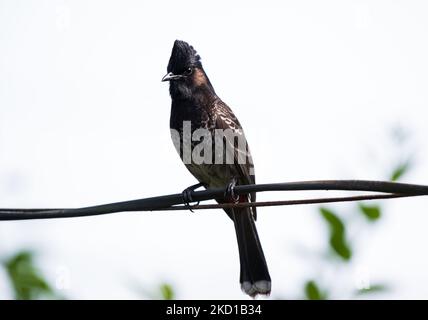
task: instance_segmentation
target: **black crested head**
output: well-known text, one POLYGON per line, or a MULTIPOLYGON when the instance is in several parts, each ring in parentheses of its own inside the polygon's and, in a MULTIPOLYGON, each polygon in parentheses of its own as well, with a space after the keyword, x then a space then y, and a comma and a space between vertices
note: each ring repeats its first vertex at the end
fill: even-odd
POLYGON ((174 44, 169 62, 167 68, 167 72, 171 72, 175 74, 179 74, 183 72, 190 67, 196 67, 203 68, 200 61, 200 57, 197 53, 195 49, 185 41, 177 40, 174 43, 174 44))
POLYGON ((176 40, 174 44, 167 68, 167 73, 161 80, 170 82, 170 94, 173 99, 197 99, 201 97, 211 97, 215 95, 214 90, 202 66, 200 57, 194 48, 184 41, 176 40))

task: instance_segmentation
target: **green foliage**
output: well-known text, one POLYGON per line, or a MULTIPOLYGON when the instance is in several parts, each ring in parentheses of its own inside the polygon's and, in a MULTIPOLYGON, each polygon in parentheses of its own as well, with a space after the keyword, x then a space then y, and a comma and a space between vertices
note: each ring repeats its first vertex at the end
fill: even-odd
MULTIPOLYGON (((328 224, 329 230, 328 238, 329 244, 329 248, 336 255, 343 259, 347 263, 335 264, 335 260, 327 260, 328 265, 325 270, 334 271, 327 273, 327 278, 336 277, 335 271, 338 267, 344 270, 348 269, 350 271, 355 259, 351 260, 351 256, 356 256, 353 248, 358 248, 358 241, 361 230, 369 224, 377 223, 378 224, 384 213, 381 204, 372 204, 360 203, 355 206, 354 215, 345 224, 337 214, 330 209, 320 208, 319 210, 324 221, 328 224), (347 234, 351 234, 352 242, 348 242, 347 234), (364 216, 364 219, 353 219, 354 216, 364 216)), ((406 131, 399 127, 395 127, 393 133, 394 142, 397 149, 395 160, 396 165, 390 174, 387 178, 391 181, 395 182, 400 180, 412 169, 413 163, 413 157, 408 151, 407 141, 408 137, 406 131)), ((367 294, 381 293, 390 290, 385 284, 376 284, 364 289, 346 288, 346 291, 340 292, 338 296, 359 297, 365 298, 367 294)), ((305 295, 307 299, 327 299, 326 294, 323 295, 314 279, 310 279, 305 283, 304 288, 305 295)), ((337 291, 339 291, 332 286, 326 288, 331 296, 337 291)), ((322 272, 323 283, 327 284, 332 283, 332 279, 326 281, 325 277, 326 273, 322 272)), ((388 156, 387 160, 390 162, 392 157, 388 156)))
POLYGON ((15 296, 15 299, 23 300, 38 299, 49 296, 54 297, 54 292, 46 280, 42 276, 34 265, 33 253, 28 251, 21 251, 14 255, 4 262, 5 267, 13 288, 15 296))
POLYGON ((390 180, 394 182, 398 181, 400 179, 406 174, 410 167, 410 161, 406 161, 406 162, 400 164, 396 167, 391 175, 390 180))
POLYGON ((132 285, 139 295, 140 295, 147 299, 156 300, 174 300, 176 297, 175 290, 174 290, 172 285, 167 283, 162 283, 158 285, 157 284, 154 288, 146 289, 146 287, 139 284, 135 285, 135 283, 132 284, 132 285))
POLYGON ((321 291, 318 285, 314 280, 311 280, 306 282, 304 290, 306 299, 311 300, 323 300, 327 299, 327 295, 326 293, 321 291))
POLYGON ((165 300, 173 300, 175 297, 175 293, 172 286, 170 284, 164 283, 160 285, 160 290, 162 299, 165 300))
POLYGON ((336 254, 340 257, 345 260, 350 260, 352 256, 352 252, 351 248, 346 239, 346 229, 344 224, 340 218, 334 213, 329 209, 321 207, 320 212, 322 216, 327 223, 329 227, 330 233, 329 238, 329 242, 330 246, 336 254))
POLYGON ((373 293, 377 293, 384 292, 388 290, 388 288, 386 285, 382 284, 375 284, 377 285, 373 285, 368 288, 361 289, 356 292, 356 295, 359 296, 373 293))
POLYGON ((361 203, 361 204, 358 205, 360 211, 370 222, 374 222, 381 218, 381 208, 377 205, 366 205, 361 203))

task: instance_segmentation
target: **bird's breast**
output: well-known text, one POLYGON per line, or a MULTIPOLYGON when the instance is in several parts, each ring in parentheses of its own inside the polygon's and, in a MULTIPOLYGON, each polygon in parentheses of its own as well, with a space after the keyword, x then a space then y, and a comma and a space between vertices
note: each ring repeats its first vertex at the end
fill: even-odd
POLYGON ((207 109, 200 105, 182 102, 180 103, 172 103, 170 122, 170 128, 175 130, 182 131, 185 126, 190 124, 192 133, 198 129, 212 129, 215 121, 207 110, 207 109))

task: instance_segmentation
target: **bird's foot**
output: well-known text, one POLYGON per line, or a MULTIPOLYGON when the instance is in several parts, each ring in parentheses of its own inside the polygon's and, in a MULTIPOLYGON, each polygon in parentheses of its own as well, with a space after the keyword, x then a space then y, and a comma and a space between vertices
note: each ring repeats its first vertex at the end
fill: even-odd
POLYGON ((224 194, 224 198, 229 201, 231 201, 234 203, 238 203, 239 201, 239 196, 235 191, 235 187, 237 182, 235 178, 233 178, 229 184, 227 186, 224 194))
MULTIPOLYGON (((204 185, 202 183, 198 183, 187 188, 182 192, 183 200, 184 205, 192 212, 195 212, 191 209, 190 204, 192 202, 193 202, 192 196, 192 192, 201 187, 204 185)), ((200 204, 199 203, 199 201, 198 201, 196 205, 200 204)))

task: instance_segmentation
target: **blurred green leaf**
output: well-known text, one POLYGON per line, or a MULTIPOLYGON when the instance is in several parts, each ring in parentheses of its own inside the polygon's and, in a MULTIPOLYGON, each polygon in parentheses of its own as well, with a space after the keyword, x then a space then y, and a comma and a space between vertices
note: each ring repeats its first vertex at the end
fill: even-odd
POLYGON ((53 291, 47 282, 40 274, 36 268, 33 261, 33 253, 26 251, 21 251, 4 262, 5 267, 13 288, 14 289, 15 299, 24 300, 37 299, 48 296, 55 296, 53 291))
POLYGON ((326 293, 322 292, 317 284, 314 280, 309 280, 311 281, 307 281, 305 285, 305 295, 306 299, 311 300, 325 300, 327 297, 326 293))
POLYGON ((402 176, 409 170, 410 166, 410 161, 405 161, 407 162, 402 163, 396 167, 392 174, 391 175, 390 180, 393 182, 397 181, 402 178, 402 176))
POLYGON ((323 217, 328 224, 330 231, 330 237, 329 242, 331 247, 336 254, 345 260, 350 260, 352 255, 352 251, 346 239, 346 231, 345 226, 341 219, 334 213, 329 209, 321 207, 320 212, 323 217))
POLYGON ((132 287, 135 292, 146 299, 155 300, 174 300, 176 295, 172 285, 171 285, 167 283, 161 283, 150 289, 147 289, 146 286, 141 285, 137 280, 130 283, 132 287))
POLYGON ((356 295, 363 295, 371 293, 376 293, 388 291, 390 289, 384 284, 376 284, 369 287, 370 288, 365 288, 361 289, 356 292, 356 295))
POLYGON ((360 211, 369 221, 374 222, 378 220, 381 216, 381 208, 377 205, 369 205, 359 204, 359 207, 360 211))
POLYGON ((161 284, 160 289, 162 299, 167 300, 173 300, 175 296, 174 290, 173 289, 171 285, 164 283, 165 284, 161 284))

